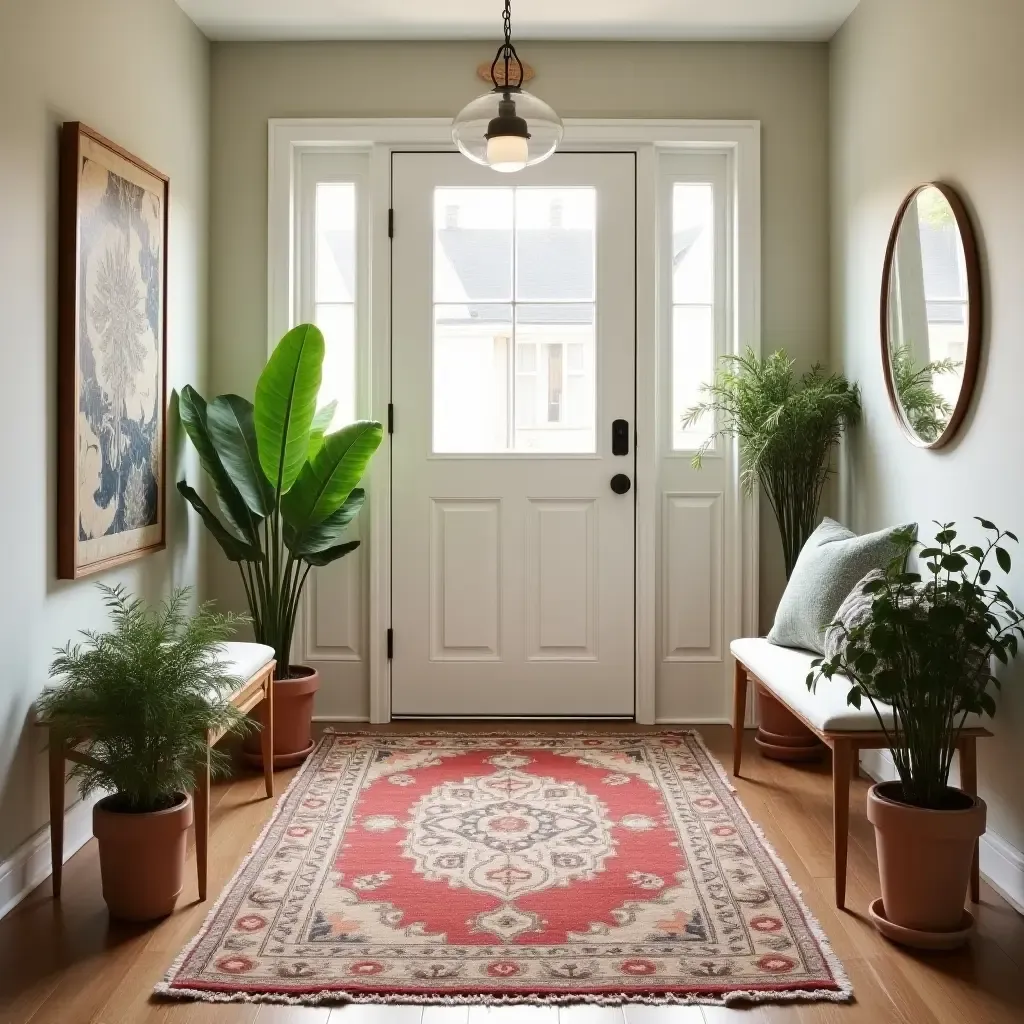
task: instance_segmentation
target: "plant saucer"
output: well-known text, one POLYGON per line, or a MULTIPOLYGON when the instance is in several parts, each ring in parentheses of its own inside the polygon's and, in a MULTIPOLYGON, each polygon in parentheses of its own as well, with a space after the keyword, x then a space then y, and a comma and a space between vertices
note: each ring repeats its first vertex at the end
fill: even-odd
POLYGON ((966 943, 974 932, 976 923, 973 915, 965 907, 959 930, 943 932, 919 930, 897 925, 884 916, 884 908, 882 898, 876 898, 869 907, 869 915, 873 923, 880 933, 893 942, 913 948, 929 950, 949 950, 958 948, 966 943))

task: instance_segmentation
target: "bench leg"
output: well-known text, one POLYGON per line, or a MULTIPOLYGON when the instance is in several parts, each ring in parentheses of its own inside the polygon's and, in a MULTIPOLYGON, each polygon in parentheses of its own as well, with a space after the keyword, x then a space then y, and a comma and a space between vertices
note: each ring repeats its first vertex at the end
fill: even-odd
POLYGON ((273 674, 265 683, 265 699, 259 704, 259 714, 261 722, 261 752, 263 763, 266 796, 269 798, 274 796, 274 774, 273 751, 274 745, 273 722, 273 674))
POLYGON ((210 751, 208 739, 205 755, 197 767, 196 789, 194 795, 194 814, 197 872, 199 901, 205 901, 207 897, 209 818, 210 784, 210 751))
POLYGON ((59 900, 61 895, 64 837, 65 791, 65 738, 53 727, 49 731, 48 765, 49 769, 49 802, 52 885, 53 898, 59 900))
POLYGON ((748 683, 746 670, 740 662, 735 661, 733 705, 733 777, 739 777, 741 765, 748 683))
MULTIPOLYGON (((977 776, 976 739, 971 737, 961 739, 959 744, 961 789, 966 793, 972 796, 977 796, 977 776)), ((970 900, 974 903, 980 903, 980 878, 979 841, 975 842, 974 852, 970 880, 970 900)))
POLYGON ((833 757, 833 812, 834 826, 833 833, 836 906, 840 909, 845 909, 849 820, 849 799, 852 767, 854 760, 854 749, 851 740, 835 739, 832 741, 833 757))

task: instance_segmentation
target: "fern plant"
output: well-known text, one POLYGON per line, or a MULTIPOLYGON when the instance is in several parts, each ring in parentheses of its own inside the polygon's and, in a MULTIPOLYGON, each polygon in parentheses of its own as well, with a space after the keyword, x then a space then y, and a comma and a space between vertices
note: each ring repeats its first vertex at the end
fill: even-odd
POLYGON ((846 428, 860 418, 859 390, 841 374, 826 374, 818 365, 798 377, 793 360, 781 349, 762 359, 749 348, 744 354, 723 356, 713 382, 701 388, 707 398, 684 415, 683 426, 689 427, 708 414, 716 416, 716 429, 693 456, 692 465, 699 470, 705 455, 719 437, 737 437, 739 444, 744 491, 752 495, 760 482, 779 524, 787 579, 804 544, 817 525, 818 508, 825 483, 832 473, 831 454, 846 428))
POLYGON ((921 440, 930 443, 938 439, 945 429, 953 413, 952 405, 934 388, 934 377, 938 375, 957 373, 964 364, 949 358, 930 362, 917 367, 909 344, 892 349, 890 356, 892 374, 895 390, 907 422, 921 440))
MULTIPOLYGON (((78 780, 84 795, 99 788, 115 792, 112 809, 138 813, 167 809, 195 787, 197 764, 206 757, 208 729, 246 732, 254 723, 225 700, 243 681, 229 674, 219 656, 221 645, 246 618, 215 613, 210 604, 203 604, 193 616, 186 613, 190 588, 177 588, 165 602, 154 608, 131 596, 120 586, 113 588, 100 584, 113 625, 109 632, 83 631, 84 641, 58 649, 49 674, 60 682, 44 690, 36 704, 40 717, 69 738, 82 738, 80 749, 89 759, 72 767, 68 775, 78 780)), ((211 771, 220 774, 228 765, 227 756, 211 749, 211 771)))

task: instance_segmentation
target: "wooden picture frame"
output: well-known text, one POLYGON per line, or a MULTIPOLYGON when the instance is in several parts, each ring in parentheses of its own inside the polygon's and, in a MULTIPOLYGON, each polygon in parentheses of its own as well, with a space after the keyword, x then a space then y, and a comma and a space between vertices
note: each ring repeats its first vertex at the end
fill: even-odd
POLYGON ((169 177, 80 122, 65 122, 61 131, 58 262, 58 418, 57 563, 59 579, 75 579, 128 562, 166 547, 167 281, 169 177))

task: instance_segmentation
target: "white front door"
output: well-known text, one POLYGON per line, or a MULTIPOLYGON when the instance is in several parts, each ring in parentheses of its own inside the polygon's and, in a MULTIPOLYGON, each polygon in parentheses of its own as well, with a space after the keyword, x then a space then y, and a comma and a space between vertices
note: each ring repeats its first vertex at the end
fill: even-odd
POLYGON ((449 153, 398 153, 393 156, 392 341, 392 708, 395 715, 482 716, 633 716, 634 708, 635 158, 633 154, 563 154, 508 178, 449 153))

